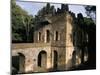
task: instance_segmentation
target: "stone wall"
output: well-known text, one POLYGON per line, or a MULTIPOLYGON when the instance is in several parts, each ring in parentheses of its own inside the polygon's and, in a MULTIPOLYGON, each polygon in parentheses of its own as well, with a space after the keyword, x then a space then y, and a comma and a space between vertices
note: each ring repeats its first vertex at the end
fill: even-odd
POLYGON ((52 68, 51 67, 51 57, 50 53, 51 55, 51 50, 49 46, 44 46, 46 47, 42 47, 34 48, 35 47, 31 48, 19 49, 13 49, 12 54, 12 56, 15 56, 19 54, 17 53, 22 53, 25 57, 25 72, 38 72, 38 56, 41 51, 45 51, 47 54, 47 65, 46 69, 52 68))
MULTIPOLYGON (((65 13, 59 14, 55 16, 47 17, 49 19, 50 23, 48 25, 44 25, 44 27, 42 27, 34 32, 34 43, 28 43, 16 44, 12 44, 12 56, 15 56, 19 54, 20 53, 22 53, 25 57, 25 72, 40 72, 56 70, 68 70, 75 65, 77 65, 81 64, 81 59, 82 53, 81 49, 77 47, 77 46, 80 42, 79 41, 77 42, 78 39, 74 39, 77 40, 74 42, 79 43, 76 45, 73 44, 74 40, 73 40, 76 35, 74 37, 73 34, 73 29, 74 31, 73 27, 74 27, 73 21, 73 17, 67 12, 65 13), (42 54, 41 56, 40 54, 41 58, 40 60, 37 59, 39 59, 39 55, 43 50, 45 54, 46 52, 44 59, 46 58, 47 63, 46 64, 46 68, 44 68, 40 66, 38 66, 38 61, 40 61, 42 64, 41 60, 42 60, 42 54), (49 30, 50 32, 49 34, 50 40, 51 41, 47 42, 47 40, 46 40, 48 36, 47 35, 46 30, 49 30), (39 37, 39 31, 41 34, 40 40, 39 37), (55 39, 56 35, 57 35, 58 39, 57 40, 55 39), (57 31, 57 34, 56 33, 57 31)), ((77 30, 80 31, 80 29, 77 30)))

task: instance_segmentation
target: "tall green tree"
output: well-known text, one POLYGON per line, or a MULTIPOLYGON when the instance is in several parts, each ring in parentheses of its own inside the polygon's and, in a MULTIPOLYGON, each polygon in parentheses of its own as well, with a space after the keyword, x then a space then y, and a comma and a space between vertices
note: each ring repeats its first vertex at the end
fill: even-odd
POLYGON ((11 21, 12 27, 12 42, 29 42, 29 40, 31 40, 29 36, 30 35, 29 32, 30 34, 30 29, 33 28, 33 20, 34 22, 33 16, 29 15, 28 14, 28 13, 19 6, 17 5, 15 0, 12 0, 11 3, 11 17, 12 23, 11 21))

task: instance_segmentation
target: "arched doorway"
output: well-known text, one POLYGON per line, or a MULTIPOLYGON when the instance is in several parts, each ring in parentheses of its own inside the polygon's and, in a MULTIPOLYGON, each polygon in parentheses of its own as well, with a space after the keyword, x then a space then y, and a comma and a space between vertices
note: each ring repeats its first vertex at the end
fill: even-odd
POLYGON ((41 51, 38 56, 38 65, 39 67, 46 68, 47 66, 47 53, 45 51, 41 51))
POLYGON ((53 62, 53 66, 54 70, 57 70, 58 62, 58 55, 57 51, 54 51, 54 56, 53 60, 54 58, 53 62))
POLYGON ((12 73, 17 73, 19 70, 19 56, 17 55, 13 56, 12 57, 12 73))
POLYGON ((19 72, 24 72, 25 70, 25 57, 22 53, 18 53, 19 55, 19 72))
POLYGON ((16 56, 12 56, 12 67, 18 74, 18 72, 22 73, 25 72, 25 57, 22 53, 18 53, 16 56))
POLYGON ((88 61, 88 49, 89 48, 85 47, 84 52, 84 62, 88 61))
POLYGON ((72 58, 72 66, 75 66, 76 64, 76 51, 73 51, 72 58))

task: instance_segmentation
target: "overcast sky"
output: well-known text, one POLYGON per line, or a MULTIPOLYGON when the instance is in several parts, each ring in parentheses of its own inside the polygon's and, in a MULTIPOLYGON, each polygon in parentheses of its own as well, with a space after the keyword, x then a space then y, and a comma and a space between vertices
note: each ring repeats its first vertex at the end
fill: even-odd
MULTIPOLYGON (((37 14, 38 11, 42 8, 44 7, 42 6, 46 6, 46 3, 32 2, 30 2, 26 1, 28 2, 23 1, 25 2, 20 1, 16 1, 16 4, 20 6, 20 7, 28 12, 28 14, 33 15, 33 16, 37 14)), ((86 16, 85 10, 83 6, 84 5, 72 5, 70 3, 69 7, 69 10, 75 13, 76 16, 78 13, 82 13, 85 18, 86 16)), ((54 4, 52 3, 50 4, 55 6, 55 8, 61 8, 61 4, 54 4)))

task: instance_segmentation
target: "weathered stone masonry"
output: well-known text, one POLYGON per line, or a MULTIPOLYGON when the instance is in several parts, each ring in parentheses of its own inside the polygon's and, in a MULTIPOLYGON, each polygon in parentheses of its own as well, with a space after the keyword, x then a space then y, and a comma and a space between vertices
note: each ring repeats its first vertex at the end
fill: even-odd
MULTIPOLYGON (((79 49, 78 45, 74 45, 73 42, 74 40, 74 42, 79 44, 80 43, 79 40, 82 41, 83 38, 82 36, 82 39, 77 39, 79 35, 78 33, 82 34, 80 28, 77 28, 77 32, 75 32, 75 36, 73 36, 73 28, 74 26, 73 19, 72 15, 68 12, 63 13, 59 14, 58 14, 54 16, 46 16, 46 20, 44 21, 48 21, 48 24, 40 28, 35 30, 34 35, 34 43, 30 43, 12 44, 12 57, 20 56, 19 57, 19 63, 17 65, 17 70, 22 73, 29 72, 41 72, 57 70, 68 70, 73 66, 81 64, 81 56, 82 52, 81 49, 79 49), (72 38, 76 38, 75 40, 72 38), (22 56, 23 54, 23 58, 22 56)), ((85 52, 85 61, 87 60, 88 56, 85 52)), ((14 64, 13 65, 14 68, 16 63, 14 64)), ((13 59, 15 59, 14 57, 13 59)))

